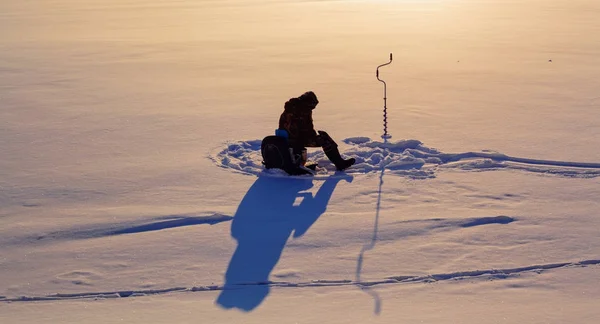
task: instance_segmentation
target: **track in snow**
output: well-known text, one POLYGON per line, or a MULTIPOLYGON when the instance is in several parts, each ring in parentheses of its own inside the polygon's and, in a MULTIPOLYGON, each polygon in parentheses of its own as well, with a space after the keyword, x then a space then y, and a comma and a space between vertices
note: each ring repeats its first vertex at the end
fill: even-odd
POLYGON ((226 289, 242 289, 254 286, 264 286, 284 288, 300 288, 346 286, 372 287, 376 285, 391 284, 430 283, 457 280, 484 280, 507 279, 526 273, 540 273, 560 269, 580 267, 600 266, 600 259, 593 259, 576 262, 567 262, 524 266, 516 268, 496 269, 476 270, 434 274, 422 276, 412 275, 404 275, 392 276, 377 280, 366 281, 340 280, 314 280, 307 282, 290 282, 282 281, 250 282, 242 284, 230 285, 226 288, 222 285, 199 286, 189 287, 177 287, 147 290, 131 290, 96 292, 87 292, 63 294, 60 293, 42 296, 26 296, 12 297, 0 296, 0 302, 8 303, 13 302, 56 301, 67 300, 90 299, 125 298, 167 294, 172 293, 218 291, 226 289))
MULTIPOLYGON (((385 170, 389 173, 415 179, 435 178, 437 171, 443 168, 467 171, 485 171, 505 169, 516 170, 534 173, 575 178, 591 178, 600 176, 600 163, 593 163, 547 160, 529 158, 515 157, 491 151, 455 153, 444 153, 432 148, 427 147, 417 140, 403 140, 396 142, 377 142, 365 137, 356 137, 343 140, 350 148, 341 153, 348 157, 354 157, 357 161, 355 165, 345 171, 349 175, 363 174, 385 170)), ((218 166, 237 172, 260 176, 287 176, 281 170, 265 170, 262 164, 262 158, 260 152, 260 140, 231 142, 225 148, 216 150, 209 156, 218 166)), ((309 149, 308 159, 319 163, 322 167, 317 174, 317 178, 341 176, 334 173, 334 168, 320 149, 309 149)))

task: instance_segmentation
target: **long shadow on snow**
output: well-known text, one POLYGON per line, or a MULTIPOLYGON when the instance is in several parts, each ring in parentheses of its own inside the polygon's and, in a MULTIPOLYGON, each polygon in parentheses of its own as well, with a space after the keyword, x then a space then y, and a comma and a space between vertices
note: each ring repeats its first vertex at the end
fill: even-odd
POLYGON ((165 230, 174 228, 199 225, 214 225, 222 222, 231 221, 233 217, 216 213, 210 215, 201 216, 181 215, 171 215, 158 217, 136 221, 113 224, 103 224, 89 225, 86 227, 74 227, 69 229, 43 234, 37 234, 15 239, 11 241, 0 243, 11 245, 21 245, 29 243, 39 243, 46 244, 50 241, 88 239, 130 234, 135 234, 148 232, 165 230))
POLYGON ((132 226, 107 232, 106 235, 118 235, 139 233, 152 231, 156 231, 173 228, 206 224, 212 225, 231 220, 231 216, 216 214, 209 216, 172 216, 178 218, 146 224, 136 226, 132 226))
MULTIPOLYGON (((244 311, 251 311, 261 304, 269 293, 269 276, 277 263, 290 236, 297 238, 305 234, 308 230, 325 211, 332 194, 338 182, 344 179, 337 177, 327 179, 322 185, 314 196, 309 192, 301 192, 314 186, 311 179, 259 177, 246 194, 239 206, 231 224, 231 236, 237 241, 238 245, 232 257, 225 275, 225 281, 224 288, 215 302, 223 308, 238 308, 244 311)), ((353 177, 347 176, 346 180, 351 181, 353 177)))

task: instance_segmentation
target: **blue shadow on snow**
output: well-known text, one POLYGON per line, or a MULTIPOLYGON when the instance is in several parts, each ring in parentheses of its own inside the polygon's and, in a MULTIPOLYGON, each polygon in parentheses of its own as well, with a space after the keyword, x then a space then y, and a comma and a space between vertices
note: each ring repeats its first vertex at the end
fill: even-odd
POLYGON ((231 225, 231 235, 238 243, 225 274, 225 283, 223 289, 215 303, 226 309, 235 308, 245 311, 251 311, 261 304, 270 291, 270 285, 269 276, 279 260, 286 244, 291 234, 295 238, 304 235, 307 231, 325 211, 334 189, 340 180, 352 181, 352 176, 342 177, 335 176, 324 181, 322 185, 314 196, 309 192, 301 192, 313 187, 313 179, 259 177, 250 188, 239 205, 231 225))
POLYGON ((212 225, 231 220, 232 216, 220 215, 217 214, 209 216, 198 216, 194 217, 190 216, 177 216, 177 218, 158 222, 129 227, 108 232, 107 235, 115 235, 132 234, 152 231, 156 231, 173 228, 206 224, 212 225))

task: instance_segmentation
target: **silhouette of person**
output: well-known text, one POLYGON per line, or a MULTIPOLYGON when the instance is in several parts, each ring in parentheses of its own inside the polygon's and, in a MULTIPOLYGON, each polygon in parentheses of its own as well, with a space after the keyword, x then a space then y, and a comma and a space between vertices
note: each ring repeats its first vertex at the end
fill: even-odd
POLYGON ((250 311, 254 309, 263 301, 270 291, 269 276, 279 260, 286 244, 291 234, 295 239, 305 234, 308 230, 325 211, 332 194, 338 182, 343 179, 351 182, 352 176, 330 177, 325 181, 314 196, 309 192, 301 192, 313 187, 312 179, 298 179, 263 177, 259 177, 249 190, 239 205, 231 225, 231 235, 236 240, 238 245, 232 257, 225 275, 224 289, 216 300, 217 304, 225 308, 238 308, 245 311, 250 311), (299 196, 302 200, 299 204, 293 205, 299 196))
POLYGON ((308 91, 298 97, 289 99, 284 106, 284 110, 280 116, 279 123, 279 130, 285 130, 287 134, 290 147, 296 152, 302 152, 305 147, 321 147, 328 158, 336 167, 337 170, 344 170, 356 163, 354 158, 344 159, 339 152, 337 143, 331 137, 327 132, 321 130, 315 131, 313 123, 312 111, 315 109, 319 102, 314 92, 308 91))

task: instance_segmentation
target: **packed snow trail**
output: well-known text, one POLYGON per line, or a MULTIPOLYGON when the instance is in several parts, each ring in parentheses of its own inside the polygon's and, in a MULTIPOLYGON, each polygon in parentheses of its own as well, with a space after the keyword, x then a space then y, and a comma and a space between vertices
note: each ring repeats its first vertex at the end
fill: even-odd
POLYGON ((348 286, 371 287, 376 285, 395 284, 430 283, 450 281, 481 280, 491 280, 510 279, 526 273, 533 274, 539 274, 549 271, 563 269, 600 266, 600 259, 592 259, 576 262, 566 262, 530 265, 514 268, 498 269, 470 270, 447 273, 441 273, 426 275, 398 275, 367 281, 355 281, 346 279, 334 280, 321 280, 317 279, 303 282, 272 281, 258 282, 250 282, 227 287, 223 285, 215 285, 184 287, 175 287, 160 289, 136 290, 122 290, 98 292, 64 293, 59 293, 40 296, 22 296, 14 297, 0 296, 0 301, 5 303, 18 302, 56 301, 65 300, 90 299, 124 298, 139 297, 153 295, 160 295, 172 293, 218 291, 229 289, 241 291, 247 289, 263 286, 283 288, 308 288, 342 286, 348 286))
MULTIPOLYGON (((435 178, 437 173, 444 169, 449 170, 453 169, 464 171, 487 171, 504 169, 573 178, 592 178, 600 176, 600 163, 547 160, 509 156, 501 153, 488 151, 455 153, 444 153, 424 145, 419 140, 403 140, 395 142, 382 142, 374 141, 366 137, 356 137, 343 140, 350 147, 343 152, 344 156, 356 158, 356 164, 344 172, 352 175, 372 173, 385 170, 394 175, 417 179, 435 178)), ((260 176, 268 176, 277 177, 288 176, 283 171, 275 169, 267 170, 261 165, 262 158, 260 152, 260 140, 230 142, 225 149, 218 148, 209 156, 218 166, 238 172, 260 176)), ((340 173, 335 173, 333 166, 320 149, 311 149, 308 154, 308 160, 317 162, 320 166, 315 179, 325 179, 329 177, 341 177, 340 173)))

